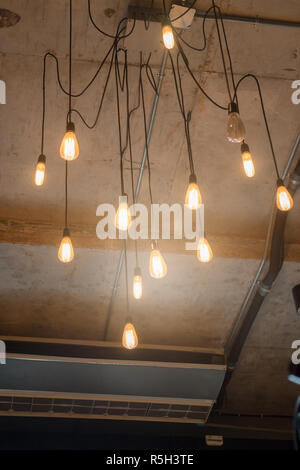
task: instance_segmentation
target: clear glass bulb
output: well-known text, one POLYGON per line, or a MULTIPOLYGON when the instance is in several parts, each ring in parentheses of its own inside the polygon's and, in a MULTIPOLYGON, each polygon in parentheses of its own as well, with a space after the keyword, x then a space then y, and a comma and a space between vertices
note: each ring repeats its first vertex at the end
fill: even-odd
POLYGON ((69 232, 66 228, 64 231, 62 240, 59 248, 58 255, 59 260, 64 263, 67 263, 72 261, 74 257, 74 252, 71 240, 69 234, 69 232))
POLYGON ((162 32, 164 45, 166 49, 170 49, 174 48, 175 43, 174 36, 172 29, 170 25, 164 25, 162 28, 162 32))
POLYGON ((35 183, 38 187, 39 186, 43 185, 45 176, 45 158, 44 156, 40 156, 37 163, 35 173, 35 183), (43 159, 40 157, 44 157, 43 159))
POLYGON ((131 217, 129 209, 128 203, 124 201, 119 204, 115 219, 115 223, 116 227, 120 230, 127 231, 131 223, 131 217))
POLYGON ((293 199, 286 187, 282 185, 278 187, 276 197, 277 208, 282 211, 289 211, 293 206, 293 199))
POLYGON ((254 164, 251 155, 252 154, 248 151, 244 151, 242 154, 242 158, 243 162, 244 170, 247 177, 252 177, 255 175, 255 171, 254 164))
POLYGON ((191 210, 199 208, 202 202, 202 200, 200 192, 198 185, 194 182, 190 182, 190 183, 187 190, 185 199, 185 203, 191 210))
POLYGON ((210 262, 213 257, 212 249, 211 248, 206 238, 201 238, 199 241, 197 249, 197 256, 200 262, 210 262))
POLYGON ((167 273, 167 266, 164 260, 164 259, 156 245, 152 245, 152 250, 150 256, 149 267, 149 271, 152 278, 158 279, 163 278, 167 273))
POLYGON ((227 128, 227 138, 229 142, 238 143, 242 142, 245 138, 245 134, 246 134, 245 128, 238 111, 238 107, 236 103, 233 102, 229 104, 229 108, 227 128))
POLYGON ((60 157, 66 160, 69 161, 75 160, 79 155, 79 147, 77 139, 75 133, 75 128, 73 123, 68 123, 67 127, 67 131, 62 141, 60 148, 60 157))
POLYGON ((133 295, 136 300, 141 299, 142 295, 142 279, 141 272, 139 268, 136 268, 135 270, 133 282, 133 295))
POLYGON ((138 338, 133 324, 129 322, 125 325, 122 338, 122 344, 124 348, 129 349, 133 349, 137 347, 138 343, 138 338))

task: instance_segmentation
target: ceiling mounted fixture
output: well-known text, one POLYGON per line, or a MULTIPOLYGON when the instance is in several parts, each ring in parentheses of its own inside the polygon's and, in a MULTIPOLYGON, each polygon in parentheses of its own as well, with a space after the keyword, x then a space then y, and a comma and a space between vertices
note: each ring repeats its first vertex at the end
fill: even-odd
MULTIPOLYGON (((89 129, 94 129, 98 122, 106 92, 112 76, 115 88, 115 100, 117 115, 118 142, 120 163, 120 192, 121 196, 115 222, 116 228, 125 234, 122 251, 125 261, 126 291, 126 308, 129 315, 128 273, 127 264, 126 236, 132 222, 128 199, 129 193, 133 204, 135 204, 141 181, 139 176, 136 192, 133 168, 133 148, 131 136, 131 120, 133 113, 141 112, 145 143, 143 165, 147 163, 149 199, 152 206, 154 200, 151 179, 151 171, 149 145, 149 131, 151 132, 153 121, 148 126, 145 93, 145 82, 157 98, 160 92, 161 80, 157 82, 150 64, 151 51, 146 60, 141 50, 136 85, 130 84, 127 50, 122 40, 132 35, 137 24, 134 18, 131 29, 127 31, 127 17, 120 19, 114 35, 102 30, 95 22, 92 15, 91 0, 87 2, 89 19, 95 29, 103 36, 110 39, 111 43, 96 71, 83 89, 76 93, 72 89, 72 0, 69 0, 69 78, 68 89, 63 88, 58 58, 48 51, 44 57, 41 149, 35 172, 35 185, 42 186, 45 179, 46 157, 44 151, 46 100, 46 71, 47 59, 51 57, 56 63, 57 80, 61 90, 68 98, 68 106, 66 118, 66 132, 60 147, 60 155, 65 161, 65 217, 62 241, 59 248, 58 257, 61 262, 66 263, 73 261, 74 254, 68 222, 68 165, 79 156, 79 148, 73 120, 75 116, 89 129), (72 107, 72 98, 81 98, 95 81, 107 61, 109 65, 95 118, 90 124, 77 108, 72 107), (123 167, 125 154, 129 154, 130 168, 130 192, 126 186, 123 167)), ((255 169, 249 147, 245 142, 246 130, 240 114, 241 97, 238 92, 244 80, 254 80, 257 88, 265 127, 276 174, 277 193, 276 200, 278 210, 287 211, 293 207, 293 200, 280 175, 267 119, 259 79, 253 74, 245 74, 236 83, 229 46, 221 10, 214 0, 203 16, 202 27, 202 45, 192 45, 185 38, 184 33, 186 29, 190 28, 195 14, 195 0, 183 5, 172 5, 170 11, 166 5, 166 1, 162 0, 162 12, 159 20, 162 26, 162 42, 165 48, 164 61, 169 58, 174 81, 175 93, 183 121, 190 175, 185 201, 186 205, 192 210, 198 210, 203 201, 198 184, 201 179, 197 178, 192 149, 191 111, 186 109, 184 88, 182 77, 182 68, 191 78, 205 98, 219 110, 227 113, 227 141, 241 144, 242 163, 247 177, 254 177, 255 169), (207 47, 206 22, 209 18, 214 20, 223 70, 226 102, 222 104, 209 95, 199 82, 190 67, 186 51, 190 49, 199 53, 203 52, 207 47)), ((161 279, 167 274, 167 265, 159 249, 157 240, 151 240, 151 250, 149 264, 149 271, 152 278, 161 279)), ((138 246, 135 242, 135 268, 133 280, 133 297, 138 301, 142 296, 142 274, 138 259, 138 246)), ((197 256, 200 262, 206 263, 212 260, 214 254, 206 237, 198 234, 197 256)), ((132 321, 126 323, 123 340, 124 347, 135 348, 139 342, 132 321)), ((143 19, 145 30, 149 29, 153 8, 153 0, 149 13, 143 19)))

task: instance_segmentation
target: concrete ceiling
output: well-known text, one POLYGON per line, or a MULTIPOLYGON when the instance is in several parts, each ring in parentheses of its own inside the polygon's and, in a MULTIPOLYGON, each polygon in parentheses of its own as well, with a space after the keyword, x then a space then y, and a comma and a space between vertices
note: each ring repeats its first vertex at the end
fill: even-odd
MULTIPOLYGON (((48 62, 45 152, 47 156, 47 173, 44 187, 38 188, 33 185, 33 171, 40 150, 43 54, 49 50, 58 56, 61 66, 63 83, 67 84, 68 44, 68 2, 63 0, 3 0, 1 6, 20 14, 21 20, 15 27, 0 29, 0 78, 7 83, 7 104, 0 107, 1 148, 0 192, 0 335, 78 339, 98 341, 102 339, 121 243, 102 242, 96 238, 96 207, 103 202, 116 203, 120 191, 115 98, 112 80, 98 126, 91 132, 75 120, 81 155, 70 167, 70 219, 76 256, 71 265, 62 265, 57 258, 57 249, 63 226, 64 202, 64 164, 57 152, 64 132, 67 100, 60 92, 55 80, 55 65, 48 62)), ((173 346, 223 348, 257 268, 263 249, 275 187, 275 175, 254 83, 245 83, 240 90, 240 106, 256 168, 255 180, 247 179, 242 172, 239 147, 225 142, 226 114, 205 100, 188 76, 182 72, 187 109, 192 109, 191 135, 196 169, 205 206, 206 228, 215 256, 208 266, 200 264, 195 257, 185 253, 182 245, 173 241, 161 243, 168 266, 168 276, 159 282, 151 279, 148 273, 149 248, 145 242, 140 245, 144 287, 144 299, 132 307, 141 343, 173 346)), ((298 387, 287 382, 286 373, 293 340, 299 339, 300 325, 292 304, 291 287, 300 281, 300 195, 296 194, 294 211, 289 215, 286 234, 288 258, 269 297, 260 312, 245 346, 240 362, 229 387, 226 408, 229 412, 291 415, 298 387)), ((236 77, 248 72, 254 72, 260 79, 280 170, 284 167, 299 131, 299 108, 291 102, 291 84, 300 74, 299 50, 300 30, 268 26, 225 23, 236 77)), ((150 148, 154 202, 183 203, 189 173, 182 120, 179 114, 171 72, 168 63, 150 148)), ((74 5, 74 47, 73 88, 79 91, 95 71, 111 41, 96 34, 88 20, 86 0, 75 0, 74 5)), ((202 54, 188 53, 192 68, 208 93, 225 106, 228 102, 214 23, 208 22, 208 47, 202 54)), ((219 2, 225 13, 300 21, 299 1, 228 0, 219 2)), ((92 1, 95 18, 105 31, 114 32, 118 22, 127 12, 127 0, 92 1)), ((108 340, 119 342, 125 316, 125 287, 122 275, 108 334, 108 340)), ((90 123, 94 119, 104 79, 103 74, 83 98, 73 101, 90 123)), ((132 96, 135 96, 141 38, 133 35, 128 42, 132 96)), ((143 149, 143 130, 141 114, 133 118, 133 138, 134 160, 140 161, 143 149)), ((201 41, 201 20, 197 19, 185 37, 196 45, 201 41)), ((163 51, 160 40, 156 39, 150 64, 158 71, 163 51)), ((153 90, 146 85, 146 102, 149 115, 153 96, 153 90)), ((147 177, 142 186, 141 201, 148 201, 147 177)), ((134 253, 129 249, 129 271, 131 279, 134 267, 134 253)), ((197 7, 205 10, 211 2, 198 0, 197 7)), ((129 190, 129 172, 126 170, 126 184, 129 190)), ((150 2, 135 2, 147 6, 150 2)))

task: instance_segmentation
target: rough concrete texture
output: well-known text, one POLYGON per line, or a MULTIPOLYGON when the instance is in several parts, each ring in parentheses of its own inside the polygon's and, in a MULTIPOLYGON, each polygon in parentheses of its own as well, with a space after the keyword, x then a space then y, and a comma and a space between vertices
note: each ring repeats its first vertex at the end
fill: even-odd
MULTIPOLYGON (((65 126, 67 99, 57 87, 55 65, 50 58, 47 70, 45 151, 47 158, 46 182, 42 188, 33 186, 33 171, 40 151, 43 54, 49 50, 57 54, 61 68, 62 81, 67 87, 68 43, 68 2, 63 0, 3 0, 0 6, 18 13, 22 20, 14 27, 0 30, 0 78, 7 83, 7 104, 0 109, 1 148, 0 191, 0 217, 63 225, 64 201, 64 164, 58 153, 65 126)), ((57 259, 57 248, 1 244, 0 249, 0 334, 13 335, 101 340, 118 259, 117 251, 78 249, 74 263, 64 266, 57 259)), ((265 237, 276 181, 257 93, 254 82, 245 82, 240 89, 240 107, 256 169, 255 179, 247 179, 243 174, 239 146, 225 142, 227 114, 206 101, 184 70, 182 74, 187 109, 192 109, 191 134, 196 170, 204 202, 207 234, 233 236, 255 240, 265 237)), ((202 265, 193 256, 167 254, 168 276, 162 281, 151 280, 148 273, 148 252, 140 254, 144 283, 144 299, 132 307, 141 343, 223 348, 258 264, 258 260, 215 258, 210 265, 202 265)), ((291 352, 291 342, 300 337, 300 324, 294 310, 291 295, 291 287, 300 281, 300 264, 290 262, 285 264, 273 290, 258 315, 229 388, 226 406, 228 410, 242 413, 291 414, 298 388, 286 381, 286 370, 291 352)), ((254 72, 260 79, 280 170, 284 167, 299 131, 299 108, 291 102, 292 82, 300 77, 299 48, 300 30, 268 26, 225 23, 237 79, 246 72, 254 72)), ((112 79, 98 125, 94 131, 88 130, 74 117, 80 148, 80 158, 70 165, 70 224, 97 226, 96 209, 101 202, 117 202, 120 189, 115 94, 112 79)), ((170 66, 168 62, 150 149, 154 202, 183 202, 189 174, 182 120, 178 108, 170 66)), ((95 71, 111 40, 98 35, 88 21, 86 0, 75 0, 74 9, 73 90, 80 91, 95 71)), ((207 22, 208 47, 204 53, 187 52, 192 68, 205 90, 224 106, 228 102, 214 23, 207 22)), ((225 13, 300 21, 299 1, 220 1, 225 13)), ((128 1, 91 1, 95 18, 105 31, 113 32, 119 20, 126 14, 128 1)), ((100 77, 84 97, 72 101, 90 123, 94 118, 108 67, 107 63, 100 77)), ((109 340, 119 341, 125 316, 124 273, 123 272, 108 335, 109 340)), ((135 103, 140 48, 150 40, 134 35, 128 41, 132 102, 135 103)), ((288 219, 286 239, 294 244, 300 241, 300 195, 296 194, 294 208, 288 219)), ((144 142, 141 112, 133 117, 133 136, 134 161, 140 161, 144 142)), ((151 60, 155 72, 159 70, 163 49, 157 35, 151 60)), ((197 19, 185 38, 196 44, 201 43, 201 20, 197 19)), ((153 98, 153 91, 149 85, 144 85, 148 116, 153 98)), ((146 177, 142 186, 140 201, 149 202, 146 177)), ((133 252, 129 252, 130 287, 134 264, 133 252)), ((207 1, 197 1, 197 7, 204 10, 211 4, 207 1)), ((126 187, 130 190, 129 170, 126 170, 126 187)))

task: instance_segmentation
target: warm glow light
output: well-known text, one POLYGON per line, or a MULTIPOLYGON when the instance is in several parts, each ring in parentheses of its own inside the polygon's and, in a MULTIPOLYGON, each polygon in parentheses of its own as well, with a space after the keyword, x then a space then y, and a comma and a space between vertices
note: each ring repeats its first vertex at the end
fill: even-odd
POLYGON ((115 219, 115 223, 116 227, 120 230, 127 231, 131 223, 131 217, 128 205, 126 201, 121 201, 123 202, 120 202, 118 210, 115 219))
POLYGON ((286 187, 282 185, 278 187, 276 197, 277 208, 282 211, 289 211, 293 206, 293 199, 286 187))
POLYGON ((62 141, 60 148, 60 156, 64 159, 70 161, 75 160, 79 155, 79 147, 77 139, 75 133, 75 128, 73 123, 68 123, 67 127, 67 131, 62 141))
POLYGON ((66 263, 70 262, 73 260, 74 256, 74 252, 71 240, 69 234, 69 232, 66 228, 64 231, 63 238, 60 245, 58 253, 58 257, 61 262, 66 263))
POLYGON ((122 344, 124 348, 129 349, 133 349, 137 347, 138 343, 138 338, 133 324, 129 322, 130 323, 126 323, 123 334, 122 339, 122 344))
POLYGON ((255 170, 254 165, 249 148, 249 146, 245 143, 243 143, 241 147, 243 164, 245 173, 247 177, 253 177, 255 174, 255 170))
POLYGON ((199 241, 197 249, 197 256, 200 262, 209 262, 213 258, 213 254, 210 246, 206 238, 201 238, 199 241))
POLYGON ((39 186, 43 185, 45 176, 45 157, 44 155, 40 155, 40 156, 37 163, 35 173, 35 183, 38 187, 39 186))
POLYGON ((142 295, 142 279, 141 272, 139 268, 136 268, 135 270, 133 282, 133 295, 136 300, 141 299, 142 295))
POLYGON ((152 278, 158 279, 163 278, 167 273, 167 267, 163 257, 158 249, 156 244, 152 244, 152 250, 150 256, 149 267, 149 271, 152 278))
POLYGON ((164 45, 167 49, 171 49, 174 48, 175 41, 174 39, 174 35, 172 29, 170 25, 164 25, 162 28, 162 32, 164 45))
POLYGON ((246 131, 243 123, 238 112, 238 108, 236 104, 237 103, 231 103, 229 106, 228 120, 227 129, 227 137, 228 141, 235 143, 239 143, 243 141, 245 138, 246 131))
POLYGON ((202 202, 202 200, 199 188, 196 182, 190 182, 190 183, 187 190, 185 200, 185 204, 191 209, 195 209, 199 208, 202 202))

